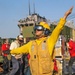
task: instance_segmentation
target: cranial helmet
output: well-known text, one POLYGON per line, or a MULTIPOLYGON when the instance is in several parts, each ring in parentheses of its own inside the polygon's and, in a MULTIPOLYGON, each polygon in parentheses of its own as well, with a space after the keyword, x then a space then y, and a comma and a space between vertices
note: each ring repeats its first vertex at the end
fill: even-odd
POLYGON ((19 35, 19 38, 23 38, 23 35, 19 35))
POLYGON ((34 30, 35 31, 36 30, 40 30, 38 31, 43 30, 44 31, 44 35, 48 36, 50 33, 50 27, 48 23, 44 22, 41 22, 37 25, 35 25, 34 30))
POLYGON ((48 23, 44 22, 40 22, 39 25, 43 26, 44 28, 50 30, 50 27, 48 23))

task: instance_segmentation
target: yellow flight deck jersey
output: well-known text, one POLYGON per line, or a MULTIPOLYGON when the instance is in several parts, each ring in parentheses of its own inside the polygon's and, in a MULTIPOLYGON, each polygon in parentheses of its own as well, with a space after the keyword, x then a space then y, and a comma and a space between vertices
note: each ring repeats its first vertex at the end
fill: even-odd
POLYGON ((11 50, 11 54, 17 54, 21 53, 19 54, 28 53, 30 54, 30 66, 32 75, 52 75, 50 72, 49 68, 47 67, 45 67, 49 65, 47 65, 48 64, 51 65, 49 63, 50 61, 49 57, 52 56, 54 47, 58 38, 60 33, 63 28, 66 21, 67 20, 65 20, 62 18, 61 18, 58 24, 51 34, 51 35, 47 37, 43 37, 35 40, 33 40, 22 46, 18 48, 11 50), (42 43, 45 39, 46 41, 47 46, 46 44, 47 48, 46 47, 47 51, 45 50, 44 52, 41 46, 40 48, 40 44, 42 47, 42 43), (36 47, 37 48, 32 49, 32 45, 36 47), (46 65, 45 65, 44 64, 46 64, 43 62, 47 62, 47 63, 46 65), (33 57, 32 53, 33 55, 34 53, 34 59, 33 57), (47 55, 47 58, 44 56, 47 55), (34 64, 32 64, 33 61, 34 64), (35 69, 36 70, 33 69, 34 67, 35 69), (48 61, 49 59, 49 62, 46 61, 48 61), (47 54, 48 52, 48 56, 47 54), (43 53, 43 57, 42 55, 43 53), (42 65, 44 65, 43 67, 42 65), (38 50, 39 49, 41 50, 38 50), (41 69, 38 69, 39 68, 41 69))
MULTIPOLYGON (((60 21, 56 27, 53 31, 51 35, 49 36, 47 42, 48 40, 48 44, 49 50, 50 55, 52 55, 53 49, 55 45, 60 33, 63 28, 66 21, 67 20, 65 20, 62 18, 61 17, 60 21)), ((32 41, 29 42, 21 47, 11 50, 11 54, 25 53, 31 53, 31 49, 32 41)), ((44 37, 42 38, 34 40, 37 42, 38 46, 42 40, 46 38, 44 37)))

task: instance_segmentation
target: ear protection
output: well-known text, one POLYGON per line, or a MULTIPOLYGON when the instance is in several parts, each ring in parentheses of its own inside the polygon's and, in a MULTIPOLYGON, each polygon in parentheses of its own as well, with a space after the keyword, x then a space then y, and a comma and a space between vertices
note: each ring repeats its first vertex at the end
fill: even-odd
POLYGON ((50 31, 49 29, 44 29, 44 35, 48 36, 51 32, 50 31))
MULTIPOLYGON (((49 29, 45 28, 44 27, 40 25, 36 25, 34 28, 34 33, 36 30, 40 31, 40 30, 44 31, 44 35, 47 36, 51 33, 49 29)), ((32 33, 33 33, 33 32, 32 31, 32 33)))

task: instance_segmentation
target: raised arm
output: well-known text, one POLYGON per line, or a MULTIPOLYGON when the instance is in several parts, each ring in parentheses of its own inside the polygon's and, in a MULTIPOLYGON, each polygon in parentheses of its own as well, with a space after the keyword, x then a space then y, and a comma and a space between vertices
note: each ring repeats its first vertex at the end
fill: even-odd
POLYGON ((64 18, 61 18, 55 29, 54 29, 52 33, 48 39, 48 43, 50 52, 51 55, 53 51, 53 49, 54 47, 59 36, 59 35, 63 28, 66 22, 67 17, 72 13, 72 11, 73 7, 71 7, 67 12, 66 11, 63 17, 64 18))
POLYGON ((68 16, 72 13, 73 7, 73 6, 66 12, 65 13, 63 17, 63 19, 65 19, 66 20, 68 16))

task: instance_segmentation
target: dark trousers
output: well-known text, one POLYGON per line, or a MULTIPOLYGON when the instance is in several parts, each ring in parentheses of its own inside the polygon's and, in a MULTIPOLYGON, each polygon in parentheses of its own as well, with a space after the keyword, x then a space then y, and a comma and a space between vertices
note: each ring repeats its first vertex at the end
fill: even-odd
POLYGON ((19 63, 17 59, 14 59, 16 58, 12 56, 11 60, 12 62, 12 69, 9 74, 10 75, 15 75, 19 68, 19 63))
POLYGON ((4 71, 8 71, 9 67, 9 61, 7 57, 8 56, 3 56, 4 60, 3 63, 3 67, 4 71))
POLYGON ((75 62, 75 57, 71 57, 69 61, 69 66, 68 64, 69 70, 69 75, 72 75, 72 67, 74 60, 75 62))
POLYGON ((30 66, 28 66, 25 71, 25 75, 31 75, 30 66))
POLYGON ((20 58, 17 60, 19 64, 19 68, 15 75, 24 75, 24 72, 21 70, 23 70, 23 66, 24 66, 22 62, 22 58, 20 58))

